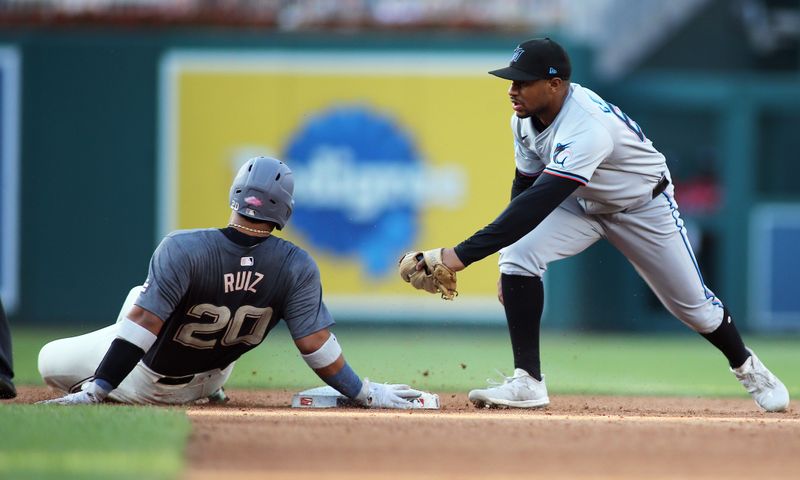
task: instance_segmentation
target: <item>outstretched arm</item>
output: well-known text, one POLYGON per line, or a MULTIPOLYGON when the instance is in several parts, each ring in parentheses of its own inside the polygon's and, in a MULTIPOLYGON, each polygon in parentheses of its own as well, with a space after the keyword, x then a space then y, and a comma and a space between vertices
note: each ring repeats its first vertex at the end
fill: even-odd
POLYGON ((472 263, 482 259, 517 241, 537 226, 574 191, 581 185, 577 181, 548 174, 542 174, 531 186, 513 198, 505 210, 491 223, 454 248, 445 248, 443 252, 443 263, 455 271, 461 270, 472 263))
POLYGON ((408 399, 420 396, 418 392, 405 385, 391 385, 371 383, 366 378, 362 381, 345 360, 341 349, 335 336, 327 328, 306 336, 296 339, 295 343, 303 358, 321 379, 341 393, 363 406, 374 408, 385 408, 408 409, 413 407, 408 399))

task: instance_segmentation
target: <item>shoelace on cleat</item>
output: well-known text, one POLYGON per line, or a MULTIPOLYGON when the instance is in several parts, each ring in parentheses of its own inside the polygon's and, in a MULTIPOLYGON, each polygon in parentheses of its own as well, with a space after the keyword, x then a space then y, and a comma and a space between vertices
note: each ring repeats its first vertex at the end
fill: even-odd
POLYGON ((505 385, 512 382, 515 378, 513 377, 506 376, 503 372, 496 368, 495 371, 502 379, 502 381, 499 381, 492 378, 487 378, 486 380, 487 384, 491 387, 496 387, 505 385))
POLYGON ((737 375, 744 383, 749 394, 764 389, 764 387, 769 388, 774 388, 776 385, 773 380, 773 376, 768 373, 762 372, 754 372, 744 373, 746 374, 737 375), (759 376, 763 381, 759 381, 759 376))

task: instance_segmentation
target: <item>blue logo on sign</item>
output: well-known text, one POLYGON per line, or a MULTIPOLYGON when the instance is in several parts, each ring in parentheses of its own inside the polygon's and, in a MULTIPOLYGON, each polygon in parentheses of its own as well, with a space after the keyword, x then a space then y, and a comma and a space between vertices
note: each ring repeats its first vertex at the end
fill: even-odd
POLYGON ((341 257, 356 257, 372 276, 381 276, 393 269, 399 255, 409 248, 417 233, 417 214, 420 209, 419 180, 423 173, 422 162, 410 135, 391 118, 364 105, 346 105, 331 108, 314 115, 293 134, 286 147, 284 157, 295 174, 295 208, 290 225, 299 231, 313 248, 341 257))

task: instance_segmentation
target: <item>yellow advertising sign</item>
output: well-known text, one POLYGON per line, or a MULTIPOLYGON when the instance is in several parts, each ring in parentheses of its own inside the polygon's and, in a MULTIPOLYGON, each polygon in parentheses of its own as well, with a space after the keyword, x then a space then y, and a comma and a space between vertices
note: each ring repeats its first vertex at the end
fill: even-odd
POLYGON ((224 226, 229 214, 228 188, 238 166, 253 155, 273 156, 286 162, 295 174, 295 211, 286 228, 278 234, 309 251, 319 264, 327 303, 350 316, 394 314, 386 310, 421 303, 436 316, 502 318, 495 296, 498 274, 495 255, 473 265, 459 275, 460 297, 445 307, 440 299, 411 290, 396 274, 396 260, 407 250, 454 246, 495 218, 507 203, 514 169, 507 83, 485 73, 507 62, 506 53, 476 56, 411 53, 301 53, 284 51, 245 55, 228 52, 170 53, 162 63, 161 210, 161 234, 173 229, 224 226))

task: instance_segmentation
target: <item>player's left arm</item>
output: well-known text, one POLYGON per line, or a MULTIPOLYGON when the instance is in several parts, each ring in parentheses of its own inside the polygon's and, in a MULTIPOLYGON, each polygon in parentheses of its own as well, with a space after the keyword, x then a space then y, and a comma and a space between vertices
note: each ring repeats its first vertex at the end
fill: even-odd
POLYGON ((406 385, 372 383, 366 378, 362 380, 349 365, 346 361, 341 348, 335 335, 327 328, 295 340, 295 344, 306 362, 324 382, 364 407, 408 409, 412 406, 409 400, 419 397, 422 392, 413 389, 406 385))
POLYGON ((297 347, 305 361, 323 381, 347 397, 366 407, 393 408, 407 409, 413 407, 407 399, 418 397, 420 393, 404 385, 387 385, 372 383, 366 378, 362 380, 345 360, 342 349, 336 337, 329 329, 334 323, 333 319, 322 300, 322 289, 319 272, 316 262, 306 252, 301 251, 291 274, 293 276, 283 310, 283 316, 297 347))

